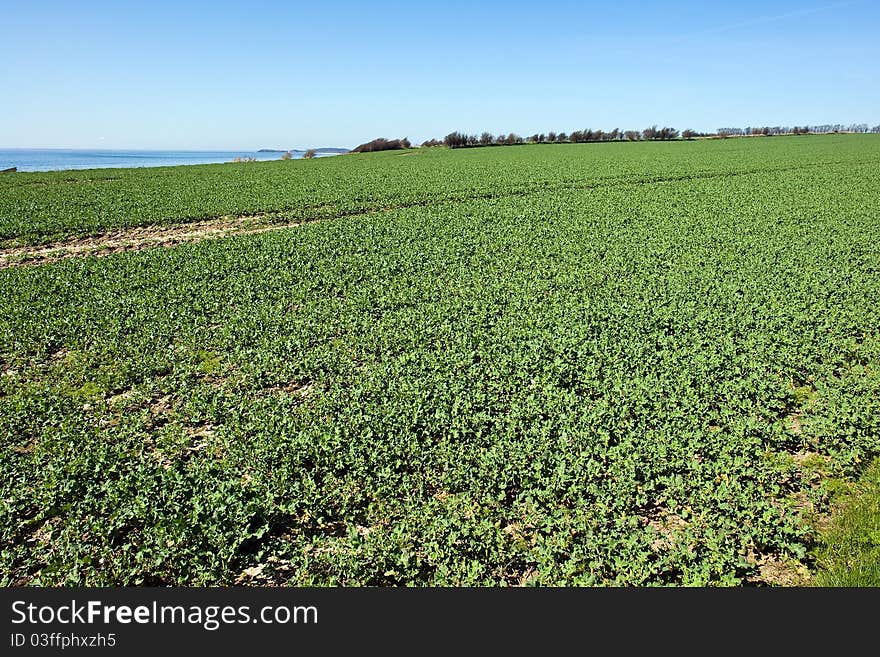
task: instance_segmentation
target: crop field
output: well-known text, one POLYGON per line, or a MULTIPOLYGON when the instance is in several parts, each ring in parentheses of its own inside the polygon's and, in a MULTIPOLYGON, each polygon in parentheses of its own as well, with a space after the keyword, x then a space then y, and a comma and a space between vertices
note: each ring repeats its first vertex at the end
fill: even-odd
POLYGON ((834 481, 855 481, 880 451, 880 137, 844 135, 681 142, 544 145, 464 150, 426 149, 297 161, 0 176, 0 248, 31 248, 144 227, 173 226, 223 217, 255 217, 274 230, 39 264, 23 262, 0 269, 0 577, 2 585, 230 585, 729 585, 802 583, 814 567, 815 518, 828 508, 834 481))

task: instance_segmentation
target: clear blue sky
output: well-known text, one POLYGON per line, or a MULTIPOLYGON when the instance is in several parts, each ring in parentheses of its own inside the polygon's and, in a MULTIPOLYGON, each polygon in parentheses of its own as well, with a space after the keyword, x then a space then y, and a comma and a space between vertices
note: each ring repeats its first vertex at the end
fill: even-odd
POLYGON ((351 146, 377 136, 441 137, 452 130, 531 133, 550 130, 642 128, 654 123, 705 130, 731 126, 853 122, 880 123, 880 4, 875 0, 836 3, 827 1, 657 2, 646 8, 627 0, 611 2, 461 2, 312 2, 64 1, 0 0, 0 147, 254 149, 262 147, 351 146))

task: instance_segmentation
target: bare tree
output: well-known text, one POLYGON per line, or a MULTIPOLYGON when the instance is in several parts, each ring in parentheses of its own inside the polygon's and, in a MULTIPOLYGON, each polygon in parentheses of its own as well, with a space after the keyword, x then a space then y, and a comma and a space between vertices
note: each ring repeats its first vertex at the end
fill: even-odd
POLYGON ((646 140, 668 140, 677 138, 679 134, 677 130, 673 128, 666 127, 658 129, 656 125, 649 127, 642 131, 642 137, 646 140))
POLYGON ((445 145, 451 148, 460 148, 467 145, 467 137, 465 134, 456 131, 448 134, 443 140, 445 145))

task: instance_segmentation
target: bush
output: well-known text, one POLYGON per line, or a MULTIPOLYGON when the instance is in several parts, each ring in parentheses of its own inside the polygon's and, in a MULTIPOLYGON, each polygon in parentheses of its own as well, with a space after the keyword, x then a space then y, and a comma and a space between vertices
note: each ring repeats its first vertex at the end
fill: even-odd
POLYGON ((359 145, 351 151, 355 153, 360 153, 381 151, 406 149, 411 148, 411 143, 407 138, 390 140, 383 138, 379 138, 359 145))
MULTIPOLYGON (((303 159, 311 159, 316 157, 317 153, 315 149, 309 149, 303 154, 303 159)), ((284 159, 288 159, 290 158, 286 158, 284 159)))

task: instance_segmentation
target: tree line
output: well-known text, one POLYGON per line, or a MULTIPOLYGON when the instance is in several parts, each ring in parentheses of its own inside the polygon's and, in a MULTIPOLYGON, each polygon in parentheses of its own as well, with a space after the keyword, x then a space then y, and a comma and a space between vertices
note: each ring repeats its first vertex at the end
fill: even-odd
POLYGON ((621 130, 616 128, 610 131, 586 129, 574 131, 570 133, 560 132, 538 133, 525 138, 514 133, 494 135, 484 131, 480 136, 453 131, 441 140, 431 139, 422 143, 422 147, 445 146, 452 148, 510 145, 526 143, 574 143, 616 141, 663 141, 681 139, 693 139, 697 137, 763 136, 844 133, 880 133, 880 125, 869 128, 867 124, 826 124, 828 125, 796 126, 773 126, 738 128, 720 128, 714 133, 699 132, 692 129, 679 130, 669 127, 659 128, 655 125, 641 130, 621 130))
POLYGON ((580 143, 609 141, 668 140, 694 137, 699 134, 692 130, 679 131, 669 127, 658 128, 656 125, 641 131, 614 129, 610 131, 587 129, 574 131, 570 133, 552 131, 545 133, 538 133, 525 137, 512 133, 494 135, 488 132, 477 135, 455 131, 445 136, 442 140, 431 139, 421 143, 423 147, 439 146, 443 145, 452 148, 511 145, 527 143, 580 143))
POLYGON ((880 125, 869 128, 868 124, 863 123, 859 124, 831 124, 795 126, 772 126, 737 128, 719 128, 716 134, 721 137, 730 136, 764 136, 787 135, 844 133, 880 133, 880 125))
MULTIPOLYGON (((842 133, 880 133, 880 125, 872 127, 863 124, 833 124, 794 126, 771 126, 736 128, 720 128, 714 133, 699 132, 691 129, 678 130, 674 128, 653 126, 640 130, 621 130, 617 128, 609 131, 587 129, 574 131, 570 133, 552 131, 523 137, 515 133, 495 134, 484 132, 478 135, 456 131, 448 134, 442 139, 429 139, 421 143, 421 147, 445 146, 451 148, 464 148, 494 146, 505 146, 529 143, 577 143, 619 141, 664 141, 680 139, 689 140, 697 137, 722 138, 738 136, 765 136, 842 133)), ((411 142, 407 138, 390 140, 379 138, 358 146, 351 151, 357 153, 412 148, 411 142)))

